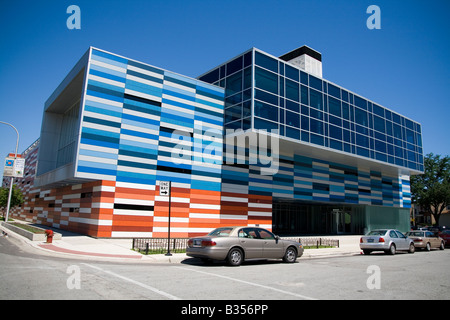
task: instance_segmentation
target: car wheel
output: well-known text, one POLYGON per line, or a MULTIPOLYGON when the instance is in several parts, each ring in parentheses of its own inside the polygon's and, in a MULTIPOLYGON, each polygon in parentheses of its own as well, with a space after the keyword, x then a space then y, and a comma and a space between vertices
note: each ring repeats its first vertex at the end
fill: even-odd
POLYGON ((440 247, 439 246, 440 250, 444 250, 445 248, 445 244, 442 240, 440 247))
POLYGON ((369 255, 371 252, 371 250, 363 250, 363 252, 365 255, 369 255))
POLYGON ((410 253, 414 253, 415 252, 415 248, 414 244, 411 243, 408 251, 410 253))
POLYGON ((292 247, 287 248, 287 249, 283 258, 283 261, 287 263, 294 263, 296 261, 297 257, 297 251, 292 247))
POLYGON ((391 244, 389 248, 386 253, 391 255, 395 255, 396 251, 396 248, 394 244, 391 244))
POLYGON ((426 248, 426 251, 431 251, 431 247, 430 243, 427 243, 426 246, 425 250, 426 248))
POLYGON ((234 248, 229 251, 227 259, 229 265, 234 266, 238 266, 242 264, 243 260, 243 251, 238 248, 234 248))

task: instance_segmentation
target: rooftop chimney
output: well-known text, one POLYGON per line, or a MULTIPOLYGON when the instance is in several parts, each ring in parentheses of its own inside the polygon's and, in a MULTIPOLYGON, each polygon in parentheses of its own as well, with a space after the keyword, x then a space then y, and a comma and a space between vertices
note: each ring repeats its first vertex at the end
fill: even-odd
POLYGON ((321 54, 318 52, 305 45, 279 57, 281 59, 296 66, 305 71, 318 77, 322 78, 322 69, 321 54))

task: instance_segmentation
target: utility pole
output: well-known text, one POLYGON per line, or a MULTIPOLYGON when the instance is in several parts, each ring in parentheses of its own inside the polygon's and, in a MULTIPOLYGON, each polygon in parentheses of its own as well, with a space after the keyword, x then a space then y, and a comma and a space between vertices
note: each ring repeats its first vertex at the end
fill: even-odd
MULTIPOLYGON (((14 180, 14 178, 12 175, 10 182, 10 186, 8 198, 6 214, 5 219, 5 223, 9 222, 8 221, 10 206, 11 201, 13 184, 14 180)), ((15 165, 17 160, 17 156, 19 140, 19 134, 17 129, 11 124, 6 122, 0 121, 0 123, 5 124, 10 126, 16 131, 17 137, 16 145, 15 150, 14 165, 15 165)))

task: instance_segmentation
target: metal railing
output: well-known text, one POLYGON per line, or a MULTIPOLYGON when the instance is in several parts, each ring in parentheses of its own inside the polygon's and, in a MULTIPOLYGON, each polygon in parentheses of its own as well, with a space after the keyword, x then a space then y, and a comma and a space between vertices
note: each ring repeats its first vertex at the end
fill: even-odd
MULTIPOLYGON (((167 252, 168 244, 168 238, 133 238, 132 247, 133 249, 146 254, 153 253, 163 253, 167 252)), ((322 238, 286 237, 282 237, 282 239, 287 239, 296 241, 301 242, 303 246, 308 247, 315 247, 319 248, 323 246, 334 247, 339 247, 339 240, 337 239, 322 238)), ((184 252, 187 246, 189 238, 170 238, 170 248, 171 252, 184 252)))
POLYGON ((282 237, 283 239, 287 239, 296 241, 301 242, 303 246, 308 247, 315 247, 320 248, 321 246, 334 247, 339 247, 339 241, 338 239, 334 239, 315 237, 310 238, 300 237, 302 238, 296 237, 282 237))
MULTIPOLYGON (((140 252, 144 252, 145 254, 154 253, 163 253, 167 252, 168 246, 168 238, 133 238, 132 249, 140 252)), ((170 238, 170 248, 171 252, 184 252, 187 246, 188 238, 170 238)))

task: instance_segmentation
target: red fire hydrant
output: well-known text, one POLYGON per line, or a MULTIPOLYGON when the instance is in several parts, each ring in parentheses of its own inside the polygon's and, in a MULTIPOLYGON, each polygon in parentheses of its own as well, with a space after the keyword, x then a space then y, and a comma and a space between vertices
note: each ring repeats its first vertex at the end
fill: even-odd
POLYGON ((48 229, 49 230, 45 230, 45 233, 47 237, 47 243, 52 243, 53 235, 54 234, 52 230, 48 229))

